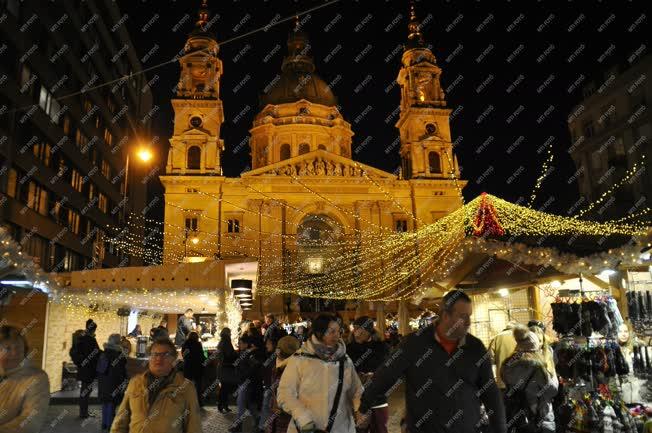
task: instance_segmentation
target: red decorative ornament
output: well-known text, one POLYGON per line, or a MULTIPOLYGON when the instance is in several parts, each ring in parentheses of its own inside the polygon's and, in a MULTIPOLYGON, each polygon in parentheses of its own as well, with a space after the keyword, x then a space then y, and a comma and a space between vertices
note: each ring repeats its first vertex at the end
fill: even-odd
POLYGON ((495 209, 493 205, 485 192, 481 193, 481 202, 473 222, 473 235, 478 236, 502 236, 506 233, 498 220, 495 209))

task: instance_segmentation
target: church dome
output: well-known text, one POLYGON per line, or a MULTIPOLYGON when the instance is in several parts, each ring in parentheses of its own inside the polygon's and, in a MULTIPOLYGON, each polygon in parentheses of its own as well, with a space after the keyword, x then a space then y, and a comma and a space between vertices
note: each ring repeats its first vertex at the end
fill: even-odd
POLYGON ((312 103, 328 106, 337 106, 337 100, 330 87, 324 80, 314 73, 315 67, 312 57, 308 53, 310 46, 306 33, 295 31, 290 34, 288 41, 288 55, 284 58, 281 75, 268 92, 260 96, 261 107, 269 104, 276 105, 295 102, 304 99, 312 103))

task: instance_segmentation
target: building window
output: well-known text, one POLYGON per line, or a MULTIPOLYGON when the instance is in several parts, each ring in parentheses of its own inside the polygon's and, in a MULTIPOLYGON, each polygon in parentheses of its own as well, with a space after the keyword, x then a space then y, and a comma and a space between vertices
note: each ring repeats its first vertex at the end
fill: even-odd
POLYGON ((625 151, 624 143, 622 137, 618 137, 615 142, 614 145, 614 151, 617 156, 624 156, 626 152, 625 151))
POLYGON ((88 139, 85 134, 81 131, 81 128, 78 128, 76 132, 75 138, 75 142, 78 148, 82 148, 88 143, 88 139))
POLYGON ((34 182, 30 182, 29 187, 27 201, 27 206, 32 209, 36 211, 42 215, 48 215, 48 194, 46 190, 39 185, 34 182))
POLYGON ((68 213, 68 226, 69 230, 76 234, 79 234, 80 226, 80 221, 81 219, 79 213, 73 210, 69 210, 68 213))
POLYGON ((320 144, 319 146, 318 144, 318 149, 322 150, 326 150, 326 146, 324 144, 320 144))
POLYGON ((590 121, 586 121, 583 125, 583 132, 586 137, 592 137, 594 134, 594 125, 592 120, 588 120, 590 121))
POLYGON ((65 114, 63 124, 63 129, 64 135, 70 135, 71 129, 71 123, 70 116, 65 114))
POLYGON ((105 128, 104 131, 104 140, 107 145, 112 146, 113 141, 113 137, 111 133, 108 128, 105 128))
POLYGON ((22 64, 20 75, 20 92, 25 94, 31 95, 32 83, 32 74, 31 70, 27 64, 22 64))
POLYGON ((399 220, 395 220, 395 231, 398 232, 406 232, 408 231, 407 220, 403 219, 397 219, 399 220))
POLYGON ((310 145, 306 143, 303 143, 299 145, 299 155, 305 154, 309 152, 310 152, 310 145))
POLYGON ((284 144, 282 144, 280 150, 280 160, 285 160, 290 158, 291 154, 290 145, 286 143, 284 144))
POLYGON ((437 173, 441 173, 441 160, 439 154, 439 153, 432 151, 433 152, 429 152, 428 158, 429 164, 429 172, 432 174, 437 173))
POLYGON ((17 181, 18 176, 17 171, 13 168, 11 168, 8 173, 7 188, 6 194, 11 197, 15 198, 17 194, 17 185, 18 185, 17 181))
POLYGON ((108 200, 106 196, 102 193, 99 193, 98 200, 98 207, 102 212, 107 213, 108 211, 108 200))
POLYGON ((33 150, 34 156, 38 159, 43 162, 44 165, 49 167, 50 163, 51 149, 51 144, 41 141, 34 144, 33 150))
POLYGON ((191 146, 187 152, 187 169, 200 169, 201 155, 201 151, 200 147, 196 146, 191 146))
POLYGON ((83 183, 84 183, 82 175, 75 169, 72 170, 71 179, 71 184, 74 189, 79 192, 83 192, 83 183))
POLYGON ((39 98, 39 105, 48 115, 54 123, 59 123, 60 110, 61 108, 59 102, 55 99, 53 94, 47 90, 44 86, 41 86, 39 98))
POLYGON ((111 179, 111 168, 107 160, 102 160, 101 167, 101 171, 103 175, 106 179, 111 179))
POLYGON ((197 231, 198 227, 198 219, 196 218, 186 218, 185 221, 185 226, 187 230, 197 231))
POLYGON ((239 233, 240 231, 240 223, 238 219, 229 219, 227 222, 227 232, 230 233, 239 233))

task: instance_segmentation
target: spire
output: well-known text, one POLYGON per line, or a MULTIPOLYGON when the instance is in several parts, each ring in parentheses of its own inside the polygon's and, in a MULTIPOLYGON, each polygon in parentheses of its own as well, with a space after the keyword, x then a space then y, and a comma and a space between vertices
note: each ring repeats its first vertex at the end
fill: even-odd
POLYGON ((407 51, 407 49, 418 48, 425 47, 425 43, 421 31, 421 23, 417 17, 415 9, 415 5, 413 0, 410 3, 410 16, 408 26, 408 41, 405 47, 407 51))
POLYGON ((310 74, 315 71, 315 65, 312 58, 309 54, 310 46, 308 35, 304 32, 300 30, 300 25, 299 16, 295 15, 295 25, 293 30, 289 35, 287 43, 288 51, 288 55, 283 59, 282 70, 284 71, 289 68, 310 74))
POLYGON ((198 15, 198 20, 196 23, 196 27, 200 27, 203 31, 206 24, 207 24, 208 20, 209 13, 207 7, 208 7, 207 2, 207 0, 202 0, 202 2, 198 15))
POLYGON ((194 30, 191 32, 191 36, 210 36, 207 30, 209 19, 209 12, 208 7, 207 0, 202 0, 200 8, 198 12, 198 20, 196 21, 194 30))

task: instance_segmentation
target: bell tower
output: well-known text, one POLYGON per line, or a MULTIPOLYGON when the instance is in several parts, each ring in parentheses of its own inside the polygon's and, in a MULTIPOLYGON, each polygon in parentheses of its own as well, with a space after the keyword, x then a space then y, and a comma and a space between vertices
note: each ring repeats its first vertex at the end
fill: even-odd
POLYGON ((401 91, 400 117, 395 126, 399 129, 401 145, 400 152, 402 163, 402 171, 404 179, 419 178, 449 179, 454 176, 459 178, 459 167, 452 148, 449 119, 451 110, 446 107, 445 95, 440 83, 441 69, 437 65, 435 57, 429 47, 425 44, 413 3, 412 2, 408 27, 408 38, 402 57, 402 65, 397 78, 401 91))
POLYGON ((166 174, 188 175, 222 175, 221 154, 225 145, 220 138, 220 131, 224 118, 222 103, 220 99, 219 87, 222 70, 222 63, 218 56, 219 46, 213 35, 208 30, 210 26, 207 0, 203 0, 194 29, 190 34, 184 47, 183 54, 179 59, 180 65, 180 78, 176 88, 176 96, 172 101, 175 116, 173 136, 170 140, 171 147, 166 168, 166 174))

